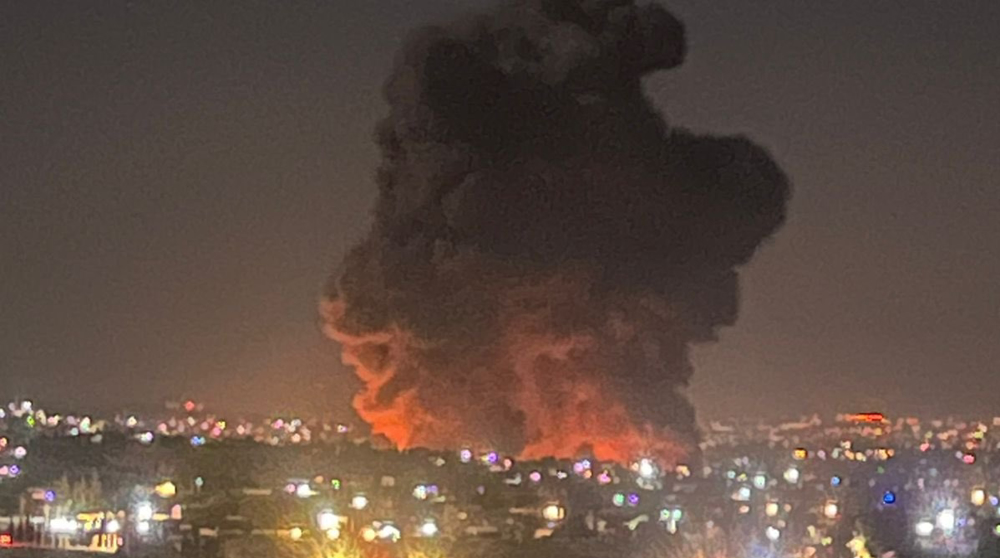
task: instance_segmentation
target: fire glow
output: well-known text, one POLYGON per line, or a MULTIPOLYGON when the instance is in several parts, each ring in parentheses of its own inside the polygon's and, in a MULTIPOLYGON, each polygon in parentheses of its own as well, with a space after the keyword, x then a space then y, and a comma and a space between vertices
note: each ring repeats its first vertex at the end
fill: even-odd
POLYGON ((686 49, 683 25, 662 7, 633 2, 526 1, 507 3, 469 24, 425 30, 409 42, 384 90, 391 112, 378 129, 383 162, 379 171, 380 190, 370 234, 345 257, 341 272, 333 278, 321 309, 327 335, 342 345, 344 362, 354 368, 363 385, 353 404, 361 418, 400 448, 497 450, 524 458, 589 456, 625 464, 643 455, 670 467, 695 449, 698 441, 693 409, 684 392, 691 376, 690 346, 716 340, 718 329, 733 324, 738 314, 738 269, 783 222, 790 189, 784 174, 764 150, 742 137, 701 136, 669 126, 642 93, 641 77, 682 64, 686 49))

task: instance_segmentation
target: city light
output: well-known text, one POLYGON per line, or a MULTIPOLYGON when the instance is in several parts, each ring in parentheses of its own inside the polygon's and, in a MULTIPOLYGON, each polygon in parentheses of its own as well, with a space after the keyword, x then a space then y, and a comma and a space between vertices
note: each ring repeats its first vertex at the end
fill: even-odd
POLYGON ((317 525, 321 531, 328 531, 335 528, 339 525, 339 517, 330 510, 322 510, 317 516, 317 525))
POLYGON ((645 479, 652 479, 656 477, 657 473, 657 469, 654 463, 650 459, 644 458, 638 462, 637 470, 640 476, 645 479))
MULTIPOLYGON (((945 421, 916 432, 916 443, 909 429, 886 428, 884 434, 822 429, 807 437, 797 432, 773 446, 750 451, 742 446, 711 446, 713 465, 689 470, 681 466, 660 469, 652 459, 632 460, 626 467, 582 458, 532 461, 501 468, 502 454, 475 453, 470 466, 442 468, 443 458, 433 451, 416 455, 411 475, 393 467, 367 470, 320 459, 301 464, 282 462, 284 484, 213 490, 211 498, 245 497, 281 499, 284 505, 307 509, 306 524, 290 515, 279 516, 274 524, 253 523, 254 527, 286 541, 300 539, 326 552, 339 547, 327 541, 366 539, 379 545, 370 552, 386 551, 381 545, 407 538, 457 540, 465 538, 502 536, 511 525, 536 538, 552 536, 569 516, 562 504, 588 494, 600 494, 598 502, 581 508, 591 513, 582 526, 597 533, 621 520, 632 534, 645 522, 663 536, 683 532, 682 510, 697 509, 697 495, 702 487, 730 497, 729 512, 705 524, 727 534, 739 520, 765 552, 817 558, 826 546, 841 550, 856 519, 912 517, 905 528, 923 550, 979 543, 1000 524, 1000 500, 987 467, 1000 448, 999 427, 970 447, 970 435, 963 423, 945 421), (484 517, 480 495, 494 495, 515 503, 504 512, 484 517), (794 461, 788 453, 806 438, 810 445, 809 461, 794 461), (922 439, 935 442, 930 454, 922 453, 917 446, 922 439), (971 468, 962 462, 974 448, 980 458, 971 468), (455 501, 454 514, 429 504, 455 501), (404 502, 384 488, 401 488, 404 502), (884 449, 890 463, 875 458, 884 449), (377 516, 355 510, 384 514, 379 521, 369 522, 377 516), (866 454, 870 465, 854 464, 866 454)), ((64 507, 50 506, 51 519, 43 519, 45 503, 72 505, 69 499, 75 488, 44 488, 63 484, 31 484, 22 501, 35 508, 25 514, 48 541, 85 545, 93 532, 110 541, 132 537, 139 547, 167 545, 176 524, 182 517, 182 506, 198 507, 197 491, 184 493, 194 474, 182 479, 132 486, 132 494, 144 494, 122 510, 111 502, 98 500, 94 513, 62 517, 64 507), (87 533, 70 541, 68 535, 87 533)), ((125 420, 94 419, 91 433, 120 438, 143 453, 136 435, 153 424, 160 443, 155 453, 187 443, 205 425, 219 424, 210 414, 190 425, 186 419, 142 418, 133 433, 121 435, 125 420)), ((223 450, 229 439, 256 439, 269 453, 290 445, 291 431, 275 434, 269 421, 259 426, 235 422, 206 451, 223 450)), ((0 475, 23 474, 14 464, 15 445, 29 453, 28 472, 38 452, 32 438, 11 433, 0 475)), ((68 418, 48 432, 45 420, 39 422, 31 436, 58 437, 99 450, 100 441, 72 439, 68 418)), ((208 471, 201 459, 177 470, 210 472, 218 480, 225 471, 208 471)), ((332 433, 330 428, 308 418, 298 428, 332 433)), ((686 538, 704 528, 699 512, 686 538)), ((209 524, 205 528, 238 531, 246 527, 209 524)), ((713 443, 733 444, 732 434, 725 434, 713 443)), ((447 464, 457 463, 452 452, 447 464)))
POLYGON ((173 482, 169 481, 164 482, 159 484, 154 488, 154 492, 161 498, 167 499, 176 496, 177 492, 177 487, 173 482))
POLYGON ((144 521, 148 521, 152 520, 154 512, 152 504, 148 502, 143 502, 138 504, 136 508, 136 519, 141 522, 144 521))
POLYGON ((54 533, 61 534, 69 534, 77 532, 81 525, 75 520, 63 517, 55 517, 49 523, 49 530, 54 533))
POLYGON ((561 506, 557 504, 550 504, 542 508, 542 515, 544 519, 551 522, 560 521, 565 518, 565 509, 561 506))
POLYGON ((971 503, 976 506, 981 506, 985 504, 986 498, 986 492, 982 489, 976 489, 972 491, 970 498, 971 503))
POLYGON ((360 494, 354 496, 351 501, 350 507, 356 510, 364 510, 368 506, 369 502, 368 498, 364 495, 360 494))
POLYGON ((432 521, 425 521, 420 527, 420 533, 425 537, 433 537, 437 535, 438 531, 438 527, 436 523, 432 521))
POLYGON ((749 501, 751 496, 751 491, 749 487, 745 486, 738 487, 738 489, 734 497, 735 500, 743 502, 749 501))
POLYGON ((800 477, 800 473, 798 469, 794 467, 789 467, 784 473, 784 478, 788 483, 793 484, 797 483, 800 477))
POLYGON ((418 500, 426 500, 428 496, 427 487, 424 485, 419 485, 414 488, 412 493, 413 497, 418 500))
POLYGON ((931 536, 934 530, 934 524, 927 520, 918 522, 915 526, 915 532, 918 536, 923 537, 927 537, 931 536))
POLYGON ((380 525, 376 525, 377 529, 376 532, 378 539, 385 541, 396 542, 400 539, 402 535, 399 529, 393 525, 388 523, 384 523, 380 525))
POLYGON ((956 523, 955 509, 947 508, 938 513, 936 520, 936 526, 946 532, 950 532, 954 530, 956 523))

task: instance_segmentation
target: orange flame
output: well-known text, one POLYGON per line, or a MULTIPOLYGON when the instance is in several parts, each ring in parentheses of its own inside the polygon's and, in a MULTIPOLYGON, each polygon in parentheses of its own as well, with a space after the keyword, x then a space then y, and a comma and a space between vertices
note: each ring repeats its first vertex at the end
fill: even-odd
MULTIPOLYGON (((342 361, 354 369, 363 386, 352 402, 359 416, 371 425, 373 434, 383 435, 401 449, 420 447, 453 451, 466 446, 484 450, 496 448, 498 440, 491 439, 470 420, 480 406, 493 402, 515 412, 519 430, 515 446, 499 447, 524 459, 590 457, 627 464, 641 457, 653 458, 665 465, 673 465, 687 456, 690 448, 666 430, 639 419, 617 392, 601 367, 613 364, 606 361, 615 354, 601 332, 585 328, 580 331, 564 331, 552 322, 558 319, 551 305, 570 307, 586 300, 586 283, 555 281, 509 291, 499 319, 502 335, 490 343, 491 367, 486 375, 496 381, 486 392, 481 386, 433 385, 436 375, 427 369, 427 355, 436 347, 396 325, 377 332, 362 334, 347 332, 342 324, 347 306, 341 298, 322 302, 326 335, 342 345, 342 361), (548 311, 527 311, 537 299, 544 298, 548 311)), ((613 336, 634 333, 626 326, 612 323, 613 336)), ((460 368, 449 376, 463 376, 460 368)), ((487 416, 478 426, 491 423, 487 416)))

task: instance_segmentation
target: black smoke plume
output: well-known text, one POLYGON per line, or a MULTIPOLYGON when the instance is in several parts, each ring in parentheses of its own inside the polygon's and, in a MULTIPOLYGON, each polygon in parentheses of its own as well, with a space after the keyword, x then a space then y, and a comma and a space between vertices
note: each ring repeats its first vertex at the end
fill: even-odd
POLYGON ((684 25, 662 7, 625 0, 517 0, 477 17, 448 26, 423 29, 408 41, 384 90, 391 112, 377 130, 384 159, 378 174, 379 192, 371 233, 349 253, 322 306, 329 336, 343 344, 345 362, 354 366, 364 386, 354 401, 360 416, 401 447, 496 447, 528 457, 589 453, 600 459, 626 461, 644 453, 666 460, 681 458, 697 440, 693 408, 683 392, 692 374, 688 347, 715 339, 718 328, 733 324, 738 314, 739 269, 783 222, 790 190, 787 178, 765 150, 744 138, 700 135, 669 125, 642 92, 642 77, 681 65, 685 54, 684 25))

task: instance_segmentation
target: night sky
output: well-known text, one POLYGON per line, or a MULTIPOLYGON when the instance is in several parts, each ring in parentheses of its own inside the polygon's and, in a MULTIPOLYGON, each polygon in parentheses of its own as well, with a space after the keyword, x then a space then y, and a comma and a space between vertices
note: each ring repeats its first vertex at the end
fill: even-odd
MULTIPOLYGON (((368 229, 378 157, 371 131, 385 109, 379 92, 407 29, 487 5, 484 0, 359 0, 282 2, 240 0, 236 2, 5 2, 0 9, 0 397, 31 396, 61 408, 148 407, 173 397, 196 397, 228 412, 295 410, 346 414, 356 381, 339 362, 339 349, 319 333, 316 307, 323 284, 347 248, 368 229)), ((990 394, 1000 391, 1000 63, 995 48, 1000 31, 1000 3, 990 0, 950 3, 907 0, 880 2, 705 2, 685 0, 666 4, 688 25, 689 55, 686 65, 648 80, 647 91, 671 122, 718 133, 746 133, 769 148, 796 185, 788 223, 743 272, 743 316, 717 343, 698 349, 692 396, 702 416, 787 415, 813 411, 996 412, 990 394)))

